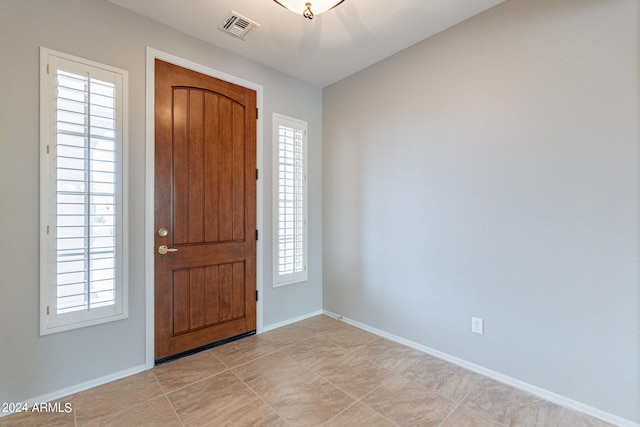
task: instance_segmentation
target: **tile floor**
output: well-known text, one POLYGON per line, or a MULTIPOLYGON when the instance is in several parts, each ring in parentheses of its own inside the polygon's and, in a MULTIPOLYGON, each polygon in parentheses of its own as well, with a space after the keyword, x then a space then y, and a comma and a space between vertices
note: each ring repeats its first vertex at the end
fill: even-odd
POLYGON ((60 399, 60 404, 72 403, 71 413, 18 413, 0 419, 0 426, 38 425, 55 426, 356 426, 440 426, 444 427, 495 426, 601 427, 609 424, 559 406, 407 347, 398 344, 325 316, 317 316, 273 331, 243 339, 159 366, 147 371, 60 399))

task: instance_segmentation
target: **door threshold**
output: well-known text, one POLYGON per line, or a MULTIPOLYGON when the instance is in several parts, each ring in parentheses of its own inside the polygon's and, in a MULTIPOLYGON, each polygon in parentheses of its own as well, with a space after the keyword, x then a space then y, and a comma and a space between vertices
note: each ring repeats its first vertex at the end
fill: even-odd
POLYGON ((202 346, 189 350, 173 355, 158 359, 154 361, 155 366, 157 366, 178 359, 201 352, 202 351, 226 344, 246 337, 251 336, 256 334, 256 329, 243 334, 221 340, 202 346))

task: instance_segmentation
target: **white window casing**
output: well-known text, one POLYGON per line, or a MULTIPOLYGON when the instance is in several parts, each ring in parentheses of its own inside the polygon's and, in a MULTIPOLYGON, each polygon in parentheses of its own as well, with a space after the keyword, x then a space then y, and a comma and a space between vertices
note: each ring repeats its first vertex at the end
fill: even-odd
POLYGON ((41 47, 40 107, 41 113, 40 131, 41 147, 40 213, 41 217, 40 269, 40 334, 44 335, 125 318, 128 317, 126 192, 127 168, 127 71, 41 47))
POLYGON ((308 232, 307 217, 308 205, 307 182, 307 123, 303 121, 273 113, 273 157, 274 161, 273 184, 274 202, 273 200, 274 260, 273 265, 274 277, 273 286, 277 287, 306 281, 308 277, 307 267, 308 255, 308 232))

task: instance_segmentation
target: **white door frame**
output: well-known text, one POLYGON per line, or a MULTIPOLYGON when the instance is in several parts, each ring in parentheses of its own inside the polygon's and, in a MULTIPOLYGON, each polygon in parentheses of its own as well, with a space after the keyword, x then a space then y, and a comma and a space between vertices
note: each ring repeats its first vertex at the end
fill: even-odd
MULTIPOLYGON (((155 232, 154 228, 155 152, 155 116, 154 112, 155 98, 155 58, 216 78, 251 89, 255 90, 257 94, 257 106, 260 113, 257 120, 257 155, 256 164, 259 169, 264 170, 263 163, 263 87, 260 85, 158 50, 147 47, 146 54, 146 132, 145 215, 145 322, 146 326, 145 339, 145 365, 148 370, 154 366, 154 239, 155 232)), ((257 243, 256 286, 261 297, 257 303, 256 321, 257 333, 263 332, 263 280, 264 276, 263 247, 263 239, 259 239, 257 243)), ((263 230, 264 212, 263 206, 262 173, 256 187, 257 205, 257 230, 263 230)))

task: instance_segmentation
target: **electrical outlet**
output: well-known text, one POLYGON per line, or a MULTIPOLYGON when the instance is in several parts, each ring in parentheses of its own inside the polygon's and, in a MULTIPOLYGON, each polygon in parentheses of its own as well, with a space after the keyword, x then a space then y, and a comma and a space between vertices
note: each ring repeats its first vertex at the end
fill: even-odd
POLYGON ((472 324, 471 326, 472 332, 483 335, 483 320, 480 318, 472 317, 472 324))

